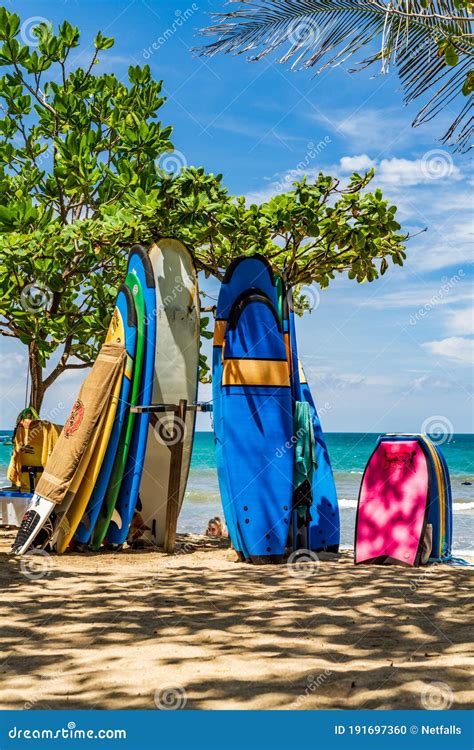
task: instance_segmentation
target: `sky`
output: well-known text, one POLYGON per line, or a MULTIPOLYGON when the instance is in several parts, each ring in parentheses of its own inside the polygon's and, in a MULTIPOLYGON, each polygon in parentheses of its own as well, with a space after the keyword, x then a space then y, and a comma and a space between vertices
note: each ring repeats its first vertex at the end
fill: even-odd
MULTIPOLYGON (((427 226, 428 230, 409 240, 405 267, 392 266, 382 279, 362 286, 341 276, 326 290, 310 289, 313 311, 298 321, 299 350, 325 431, 379 432, 412 431, 472 432, 472 372, 474 321, 472 302, 473 210, 472 156, 455 154, 438 140, 458 110, 448 109, 435 121, 415 129, 410 126, 418 106, 406 107, 395 70, 384 76, 375 68, 368 73, 351 74, 341 66, 316 76, 313 71, 296 72, 270 58, 251 64, 242 56, 197 57, 191 50, 204 41, 198 31, 209 22, 208 12, 223 10, 224 0, 169 1, 117 0, 7 0, 6 6, 21 15, 24 35, 43 18, 56 24, 65 19, 82 29, 82 45, 76 53, 77 65, 85 65, 96 31, 116 38, 115 46, 104 54, 96 72, 108 70, 125 80, 129 64, 149 64, 154 78, 163 79, 166 102, 161 111, 163 123, 174 125, 172 164, 202 166, 210 172, 222 173, 229 190, 259 203, 290 186, 293 177, 306 173, 310 178, 320 171, 342 178, 373 166, 377 172, 373 182, 399 209, 398 218, 404 230, 415 234, 427 226)), ((24 401, 26 362, 25 350, 19 343, 2 341, 0 381, 4 395, 0 428, 9 429, 24 401)), ((80 371, 63 375, 45 398, 43 417, 63 421, 85 374, 80 371)), ((216 297, 218 284, 204 284, 205 290, 216 297)), ((210 429, 207 415, 198 422, 199 429, 210 429)), ((201 389, 201 398, 210 398, 209 386, 201 389)))

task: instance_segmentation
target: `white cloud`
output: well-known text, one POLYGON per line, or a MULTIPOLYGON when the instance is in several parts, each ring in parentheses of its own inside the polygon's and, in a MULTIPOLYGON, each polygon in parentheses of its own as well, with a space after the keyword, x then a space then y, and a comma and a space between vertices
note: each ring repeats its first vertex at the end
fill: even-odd
POLYGON ((340 159, 340 166, 342 171, 345 173, 359 172, 358 173, 367 171, 371 168, 376 166, 376 163, 366 154, 360 154, 362 155, 350 156, 345 156, 340 159))
POLYGON ((10 382, 13 373, 17 374, 20 369, 24 369, 26 367, 27 359, 24 355, 12 352, 8 353, 4 353, 0 354, 0 378, 9 380, 10 382))
POLYGON ((447 358, 460 363, 468 364, 474 362, 474 339, 453 336, 452 337, 436 341, 427 342, 422 345, 426 350, 435 355, 447 358))
POLYGON ((414 159, 399 158, 383 159, 379 161, 373 160, 366 154, 341 157, 339 164, 340 170, 345 174, 352 171, 364 171, 372 167, 376 167, 376 177, 377 185, 404 186, 411 186, 431 184, 449 180, 461 180, 462 176, 459 167, 455 165, 449 152, 440 149, 436 149, 427 152, 422 158, 414 159))
POLYGON ((383 183, 407 186, 412 186, 422 184, 432 184, 439 181, 450 180, 462 180, 460 169, 454 164, 448 151, 434 150, 426 153, 421 159, 410 160, 402 158, 382 159, 377 168, 378 180, 383 183))
POLYGON ((427 232, 414 237, 407 244, 407 266, 419 274, 455 266, 459 269, 472 263, 472 249, 474 236, 473 217, 473 200, 465 176, 448 151, 443 149, 431 149, 420 158, 412 159, 403 158, 373 159, 367 151, 343 156, 337 164, 300 166, 304 159, 304 154, 294 169, 274 175, 269 179, 266 186, 247 195, 247 203, 262 203, 279 193, 289 190, 294 180, 306 175, 309 180, 314 180, 320 170, 341 178, 341 186, 347 185, 348 176, 354 171, 361 173, 375 166, 375 177, 369 189, 382 188, 385 197, 398 207, 397 218, 402 225, 402 230, 415 235, 422 229, 427 228, 427 232))
POLYGON ((474 335, 474 307, 470 306, 459 309, 449 311, 445 323, 446 331, 455 335, 474 335))
POLYGON ((429 390, 443 391, 448 392, 452 390, 453 386, 452 382, 446 379, 438 378, 433 378, 430 374, 425 374, 412 381, 412 387, 414 391, 424 394, 429 390))

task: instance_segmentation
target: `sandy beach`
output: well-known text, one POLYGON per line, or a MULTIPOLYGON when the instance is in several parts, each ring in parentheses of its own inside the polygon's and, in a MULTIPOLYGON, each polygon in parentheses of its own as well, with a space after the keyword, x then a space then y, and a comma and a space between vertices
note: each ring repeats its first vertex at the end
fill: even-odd
POLYGON ((175 705, 192 709, 334 709, 466 708, 474 696, 472 680, 472 569, 441 566, 428 569, 354 567, 350 553, 290 570, 287 565, 258 567, 235 563, 235 554, 222 542, 189 535, 179 537, 178 551, 173 557, 151 551, 52 556, 34 568, 7 553, 15 531, 0 529, 0 586, 4 592, 0 608, 1 676, 0 709, 150 709, 175 705))

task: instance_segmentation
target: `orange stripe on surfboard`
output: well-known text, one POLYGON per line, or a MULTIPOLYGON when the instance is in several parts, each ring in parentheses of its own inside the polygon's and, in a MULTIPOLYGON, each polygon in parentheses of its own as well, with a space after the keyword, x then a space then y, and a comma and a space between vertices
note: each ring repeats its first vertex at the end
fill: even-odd
POLYGON ((252 386, 289 387, 289 373, 287 361, 267 360, 237 359, 224 360, 222 379, 222 386, 252 386))
POLYGON ((215 320, 214 334, 213 345, 217 347, 223 347, 224 343, 227 320, 215 320))

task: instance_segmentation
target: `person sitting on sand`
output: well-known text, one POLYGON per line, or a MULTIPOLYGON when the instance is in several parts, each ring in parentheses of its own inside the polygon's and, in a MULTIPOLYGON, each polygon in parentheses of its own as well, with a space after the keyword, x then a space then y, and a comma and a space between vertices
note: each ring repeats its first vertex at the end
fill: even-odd
POLYGON ((209 520, 207 528, 205 534, 207 537, 218 538, 228 538, 228 532, 220 517, 214 517, 209 520))
POLYGON ((127 544, 132 545, 138 542, 146 531, 150 530, 150 528, 145 522, 140 512, 136 510, 132 519, 129 530, 127 538, 127 544))

